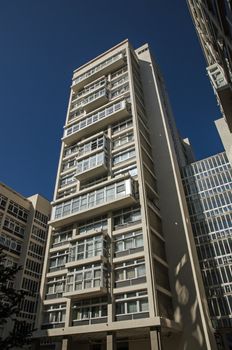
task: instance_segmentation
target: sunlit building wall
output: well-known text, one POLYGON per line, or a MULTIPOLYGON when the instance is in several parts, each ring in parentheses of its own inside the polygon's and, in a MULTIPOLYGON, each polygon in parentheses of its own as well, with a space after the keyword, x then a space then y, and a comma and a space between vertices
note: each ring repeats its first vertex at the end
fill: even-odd
POLYGON ((188 214, 178 163, 186 164, 188 146, 187 139, 184 148, 175 127, 162 77, 147 44, 135 50, 126 40, 74 71, 67 114, 62 142, 49 234, 41 287, 41 307, 38 317, 35 347, 39 349, 89 349, 93 350, 132 349, 161 349, 163 344, 166 349, 214 349, 214 343, 190 222, 185 222, 188 214))

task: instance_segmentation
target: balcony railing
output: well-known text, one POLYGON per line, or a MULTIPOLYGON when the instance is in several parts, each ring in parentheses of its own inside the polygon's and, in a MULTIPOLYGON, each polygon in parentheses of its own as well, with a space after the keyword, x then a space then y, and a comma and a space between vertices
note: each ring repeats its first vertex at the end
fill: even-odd
POLYGON ((103 77, 103 78, 94 83, 87 86, 81 91, 76 95, 74 95, 75 99, 79 99, 82 98, 95 91, 106 85, 107 82, 105 77, 103 77))
POLYGON ((102 89, 93 94, 90 95, 82 100, 82 106, 87 112, 91 109, 89 108, 98 108, 102 103, 106 103, 108 100, 108 90, 104 88, 105 89, 102 89))
POLYGON ((81 138, 87 134, 90 128, 92 131, 92 127, 94 124, 94 129, 96 132, 106 126, 109 122, 113 122, 119 119, 119 117, 124 117, 129 115, 130 111, 128 103, 124 100, 113 104, 90 115, 85 118, 81 119, 81 120, 65 130, 63 139, 64 139, 66 144, 72 143, 73 141, 81 138))
MULTIPOLYGON (((72 250, 70 251, 68 263, 85 259, 87 259, 99 256, 104 256, 108 253, 107 252, 105 248, 97 248, 90 250, 86 251, 83 253, 79 253, 75 251, 75 247, 70 249, 72 250)), ((67 266, 69 266, 68 264, 67 266)))
POLYGON ((107 171, 107 157, 105 152, 103 151, 92 156, 84 159, 78 162, 77 163, 76 177, 80 182, 83 178, 86 179, 90 179, 88 178, 99 176, 107 171))
POLYGON ((90 156, 91 153, 101 152, 99 151, 103 150, 107 150, 107 149, 109 142, 109 141, 104 133, 103 135, 96 137, 98 138, 91 139, 91 141, 87 142, 86 141, 80 144, 78 149, 77 156, 79 158, 85 156, 90 156))
POLYGON ((102 103, 106 103, 108 100, 108 90, 104 88, 100 90, 92 94, 91 94, 85 98, 84 98, 80 101, 75 103, 72 108, 70 112, 72 112, 75 110, 80 108, 85 110, 87 112, 92 108, 96 108, 102 104, 102 103))
POLYGON ((208 73, 211 81, 213 85, 216 90, 221 88, 227 85, 228 83, 225 76, 223 69, 219 64, 216 63, 208 67, 207 68, 208 73))
POLYGON ((73 82, 72 87, 74 91, 79 90, 85 85, 93 79, 95 79, 100 76, 105 74, 109 71, 114 67, 115 69, 119 68, 123 63, 124 65, 124 54, 121 52, 111 57, 99 64, 94 67, 83 74, 74 79, 73 82))
POLYGON ((123 204, 128 205, 132 204, 136 201, 134 193, 134 183, 133 179, 129 178, 129 179, 118 180, 118 182, 110 184, 97 190, 75 197, 70 200, 61 203, 57 205, 53 208, 52 221, 53 226, 59 225, 59 221, 62 220, 63 224, 67 224, 72 222, 78 216, 79 219, 83 219, 88 217, 92 214, 96 215, 105 211, 117 209, 123 204))
POLYGON ((97 268, 93 267, 91 270, 87 268, 87 270, 82 268, 78 270, 73 274, 72 273, 68 275, 68 282, 65 293, 64 292, 64 297, 69 297, 74 296, 76 300, 79 294, 81 298, 82 293, 88 293, 88 296, 93 295, 97 296, 98 295, 105 294, 106 290, 106 270, 102 264, 97 268))

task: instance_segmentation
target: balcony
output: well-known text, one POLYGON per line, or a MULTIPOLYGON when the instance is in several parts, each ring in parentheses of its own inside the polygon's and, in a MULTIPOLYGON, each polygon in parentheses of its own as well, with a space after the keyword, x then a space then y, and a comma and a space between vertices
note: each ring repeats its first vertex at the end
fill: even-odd
POLYGON ((85 110, 87 113, 94 109, 95 109, 108 102, 108 90, 104 88, 90 95, 73 105, 73 107, 70 112, 72 112, 76 110, 77 109, 85 110))
POLYGON ((225 76, 223 69, 219 64, 216 63, 208 67, 207 68, 208 74, 212 83, 214 88, 217 90, 226 86, 228 83, 225 76))
POLYGON ((97 132, 103 129, 109 124, 119 120, 129 115, 130 113, 130 107, 128 103, 124 100, 113 104, 90 115, 82 119, 65 130, 64 135, 62 139, 66 145, 68 145, 86 136, 89 132, 93 130, 94 125, 94 131, 97 132))
POLYGON ((58 292, 60 293, 46 294, 45 299, 48 300, 60 298, 64 297, 63 296, 63 292, 58 292))
POLYGON ((223 68, 218 64, 216 63, 207 68, 208 73, 215 92, 218 97, 218 101, 224 115, 227 121, 230 130, 232 133, 232 107, 231 109, 232 103, 232 89, 226 78, 223 68))
POLYGON ((104 150, 107 151, 107 150, 109 146, 109 140, 105 134, 103 133, 105 132, 101 132, 96 135, 92 136, 90 139, 86 139, 83 141, 79 142, 78 146, 79 145, 77 153, 77 159, 79 160, 84 158, 89 157, 93 154, 97 153, 104 150))
POLYGON ((74 298, 75 300, 82 299, 84 294, 85 298, 88 294, 88 297, 95 297, 104 295, 108 292, 107 291, 106 287, 100 287, 100 286, 98 287, 88 288, 80 290, 70 291, 72 292, 67 292, 63 293, 63 297, 74 298))
POLYGON ((74 258, 68 262, 66 264, 66 268, 68 269, 82 266, 86 264, 92 264, 102 262, 106 263, 107 260, 105 256, 106 255, 105 253, 103 254, 104 253, 92 256, 82 258, 82 259, 78 257, 74 258))
POLYGON ((71 101, 73 102, 85 97, 91 93, 92 93, 106 86, 107 82, 106 78, 103 76, 93 83, 91 83, 85 86, 85 88, 79 92, 80 93, 74 95, 74 99, 71 101))
MULTIPOLYGON (((84 294, 88 294, 88 297, 93 297, 100 296, 106 294, 107 290, 106 286, 107 276, 107 271, 105 263, 98 264, 100 262, 89 265, 85 263, 85 267, 83 264, 75 269, 74 273, 72 269, 67 275, 67 281, 66 290, 64 293, 64 297, 74 297, 75 299, 82 298, 84 294)), ((81 245, 74 246, 71 251, 71 255, 74 259, 78 259, 78 256, 83 253, 78 252, 85 244, 85 242, 91 242, 91 240, 86 240, 79 244, 81 245)), ((94 254, 94 251, 86 250, 84 254, 88 259, 89 254, 94 254)), ((95 244, 95 254, 99 248, 95 244)), ((98 237, 98 243, 100 242, 104 244, 103 240, 99 241, 98 237)), ((94 246, 94 241, 92 241, 92 242, 94 246)), ((104 249, 101 249, 103 253, 104 249)))
POLYGON ((91 110, 95 109, 108 102, 108 90, 104 88, 105 89, 100 90, 95 93, 90 95, 84 99, 83 98, 82 105, 83 109, 88 113, 91 110))
POLYGON ((57 227, 61 225, 66 225, 73 222, 77 220, 81 220, 97 215, 102 214, 111 210, 119 209, 123 206, 132 205, 136 202, 134 191, 134 183, 133 179, 129 178, 120 180, 119 178, 117 182, 110 183, 106 186, 94 191, 75 197, 68 201, 63 202, 60 204, 56 205, 53 209, 52 219, 50 223, 53 227, 57 227))
POLYGON ((111 70, 115 70, 118 69, 125 64, 125 57, 123 53, 121 52, 111 57, 99 64, 94 67, 83 74, 74 79, 72 85, 72 90, 76 92, 83 88, 86 85, 92 81, 98 78, 102 75, 108 74, 111 70))
POLYGON ((91 157, 86 158, 78 162, 77 163, 77 170, 75 176, 79 181, 86 180, 88 180, 94 177, 101 176, 99 175, 104 175, 107 171, 108 170, 107 165, 107 157, 105 152, 104 151, 94 155, 91 157))
POLYGON ((41 325, 41 329, 44 330, 58 328, 63 328, 65 326, 65 322, 58 322, 56 323, 44 323, 41 325))

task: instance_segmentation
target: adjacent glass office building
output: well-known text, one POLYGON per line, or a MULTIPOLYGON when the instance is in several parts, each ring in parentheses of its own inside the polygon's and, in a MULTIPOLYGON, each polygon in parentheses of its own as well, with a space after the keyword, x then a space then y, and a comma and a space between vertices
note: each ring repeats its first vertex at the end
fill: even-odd
POLYGON ((223 344, 219 349, 232 349, 232 337, 231 333, 232 321, 232 168, 224 152, 194 163, 184 168, 183 173, 183 179, 190 215, 196 245, 203 279, 210 312, 211 319, 216 332, 217 340, 218 344, 223 344))

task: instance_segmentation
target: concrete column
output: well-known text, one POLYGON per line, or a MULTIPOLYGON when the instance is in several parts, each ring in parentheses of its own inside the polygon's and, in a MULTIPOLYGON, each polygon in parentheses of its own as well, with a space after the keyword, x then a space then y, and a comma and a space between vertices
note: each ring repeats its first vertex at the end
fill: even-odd
POLYGON ((71 337, 66 337, 62 339, 62 345, 61 350, 71 350, 71 341, 72 341, 71 337))
POLYGON ((78 233, 78 224, 75 223, 73 226, 73 236, 75 237, 78 233))
POLYGON ((107 347, 106 350, 116 350, 116 338, 114 333, 107 333, 106 339, 106 343, 107 347))
POLYGON ((65 327, 69 327, 71 323, 72 308, 71 307, 71 299, 69 299, 71 298, 67 299, 66 308, 65 326, 65 327))
MULTIPOLYGON (((112 323, 114 319, 113 300, 113 289, 114 283, 113 276, 112 272, 110 273, 108 273, 108 288, 109 292, 108 297, 108 323, 112 323)), ((113 229, 112 224, 112 212, 109 212, 108 215, 108 235, 110 240, 109 253, 108 267, 110 272, 112 270, 113 262, 113 254, 112 237, 112 233, 113 229)))
POLYGON ((151 328, 150 331, 151 350, 162 350, 161 342, 161 338, 160 329, 155 328, 151 328))

